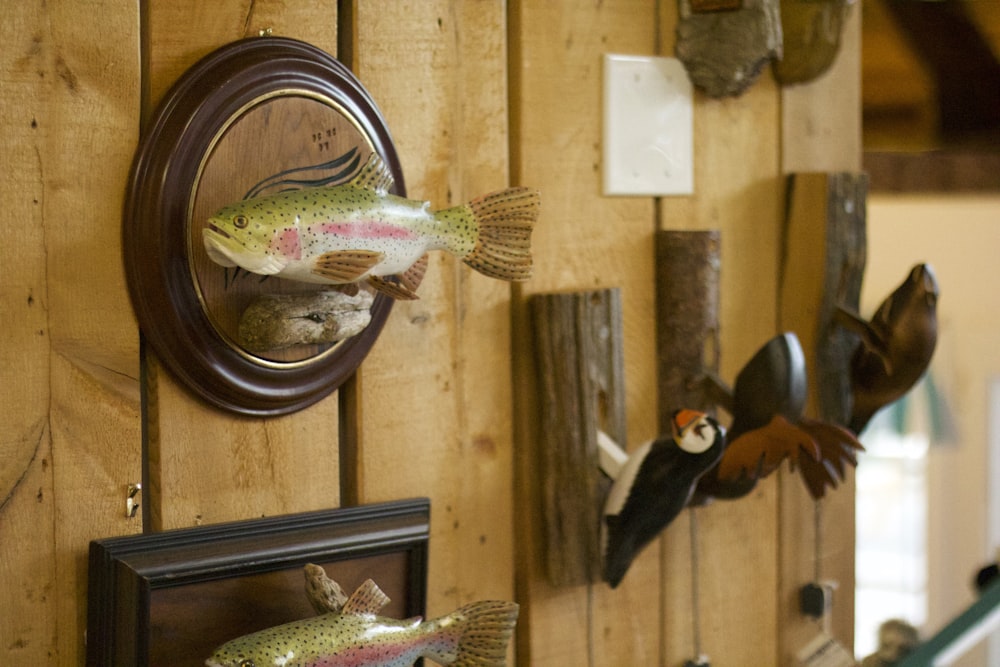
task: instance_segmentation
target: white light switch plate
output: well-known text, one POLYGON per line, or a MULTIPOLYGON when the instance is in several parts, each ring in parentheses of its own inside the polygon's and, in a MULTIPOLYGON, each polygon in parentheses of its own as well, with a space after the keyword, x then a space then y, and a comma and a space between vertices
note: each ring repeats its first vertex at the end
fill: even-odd
POLYGON ((693 194, 693 138, 692 87, 682 63, 674 58, 606 54, 604 60, 603 187, 605 195, 659 196, 693 194))

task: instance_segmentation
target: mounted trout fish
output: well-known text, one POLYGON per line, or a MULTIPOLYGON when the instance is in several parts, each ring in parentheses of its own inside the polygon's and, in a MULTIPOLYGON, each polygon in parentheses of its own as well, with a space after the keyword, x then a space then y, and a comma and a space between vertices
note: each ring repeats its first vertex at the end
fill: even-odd
POLYGON ((308 188, 245 200, 219 209, 203 230, 203 241, 209 258, 225 267, 237 266, 249 272, 312 283, 347 286, 363 283, 396 299, 413 299, 427 264, 426 252, 445 249, 487 277, 513 281, 527 280, 533 271, 529 239, 539 212, 539 193, 531 188, 515 187, 481 197, 467 204, 432 212, 429 204, 389 194, 393 181, 390 170, 375 152, 353 180, 337 186, 308 188))
POLYGON ((322 599, 313 606, 331 610, 318 616, 270 628, 235 639, 220 646, 205 663, 209 667, 410 667, 419 657, 426 657, 442 665, 453 667, 503 667, 506 663, 506 651, 518 616, 518 605, 512 602, 496 601, 473 602, 442 618, 425 622, 418 618, 403 621, 385 618, 376 615, 390 600, 370 578, 338 609, 322 599))

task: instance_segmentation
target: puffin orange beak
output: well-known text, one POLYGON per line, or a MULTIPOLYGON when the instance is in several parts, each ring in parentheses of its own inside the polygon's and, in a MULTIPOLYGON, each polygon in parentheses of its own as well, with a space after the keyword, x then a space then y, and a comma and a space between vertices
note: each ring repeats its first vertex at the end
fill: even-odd
POLYGON ((704 412, 688 409, 681 409, 676 412, 673 417, 673 428, 675 436, 685 429, 705 416, 704 412))

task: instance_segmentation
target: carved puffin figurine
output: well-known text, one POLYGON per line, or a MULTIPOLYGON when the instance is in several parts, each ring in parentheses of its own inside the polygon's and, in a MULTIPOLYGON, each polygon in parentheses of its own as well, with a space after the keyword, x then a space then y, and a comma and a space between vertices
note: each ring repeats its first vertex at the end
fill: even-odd
POLYGON ((644 445, 631 454, 611 488, 604 509, 604 577, 613 589, 620 583, 635 556, 669 524, 686 505, 700 476, 720 459, 725 445, 725 430, 716 420, 702 412, 691 410, 678 410, 672 416, 672 436, 659 438, 644 445))

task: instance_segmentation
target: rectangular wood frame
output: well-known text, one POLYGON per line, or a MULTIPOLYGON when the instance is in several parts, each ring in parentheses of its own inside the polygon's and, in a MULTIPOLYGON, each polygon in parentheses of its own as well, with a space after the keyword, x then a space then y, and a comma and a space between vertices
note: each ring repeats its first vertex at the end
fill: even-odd
POLYGON ((303 566, 308 563, 320 564, 349 594, 366 579, 371 578, 393 599, 383 614, 398 618, 421 616, 425 613, 430 509, 428 499, 415 499, 366 506, 320 511, 93 541, 90 546, 87 647, 88 666, 122 665, 203 665, 215 647, 233 638, 268 627, 315 615, 304 592, 303 566))

